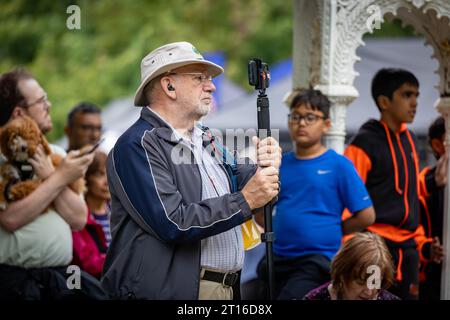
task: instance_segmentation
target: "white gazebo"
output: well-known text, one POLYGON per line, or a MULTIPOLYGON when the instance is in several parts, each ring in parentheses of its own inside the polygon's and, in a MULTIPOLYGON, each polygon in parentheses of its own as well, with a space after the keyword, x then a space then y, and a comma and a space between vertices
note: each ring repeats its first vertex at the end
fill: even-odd
MULTIPOLYGON (((398 18, 406 25, 412 26, 418 34, 423 35, 434 51, 433 57, 437 60, 439 66, 436 72, 439 76, 440 82, 436 84, 441 98, 436 101, 436 107, 446 120, 447 134, 447 141, 450 141, 449 123, 450 119, 450 0, 294 0, 294 65, 293 88, 303 88, 313 86, 327 95, 332 103, 331 116, 333 126, 326 138, 327 146, 343 154, 346 130, 345 123, 347 107, 359 94, 353 84, 357 74, 354 70, 354 65, 359 59, 356 55, 357 48, 364 45, 362 38, 364 34, 371 32, 386 19, 398 18)), ((446 253, 443 269, 441 299, 450 300, 450 218, 448 202, 450 190, 447 186, 445 195, 444 234, 443 242, 446 253)))

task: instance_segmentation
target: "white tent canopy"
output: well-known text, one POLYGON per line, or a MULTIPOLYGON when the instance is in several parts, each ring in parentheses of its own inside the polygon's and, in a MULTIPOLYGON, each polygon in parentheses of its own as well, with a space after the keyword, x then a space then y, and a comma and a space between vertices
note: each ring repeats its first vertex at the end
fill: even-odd
MULTIPOLYGON (((357 54, 361 58, 361 62, 356 64, 355 68, 359 75, 356 79, 354 84, 359 93, 359 97, 350 105, 347 112, 346 123, 347 132, 354 133, 368 118, 378 118, 379 114, 371 96, 370 89, 372 77, 380 68, 391 67, 402 68, 412 71, 420 81, 420 88, 419 105, 415 120, 411 128, 418 133, 426 133, 431 122, 439 115, 433 105, 438 97, 438 91, 434 88, 438 83, 438 77, 434 72, 437 68, 437 62, 431 58, 432 49, 424 44, 424 40, 420 38, 412 39, 368 40, 365 46, 359 48, 357 54)), ((253 128, 257 127, 256 118, 256 93, 230 102, 230 105, 225 106, 223 112, 208 116, 203 120, 204 124, 212 128, 253 128)), ((275 129, 286 130, 288 109, 283 102, 284 95, 292 88, 292 76, 288 76, 270 87, 267 91, 271 106, 271 127, 275 129)))
MULTIPOLYGON (((377 70, 386 67, 392 67, 403 68, 411 71, 419 78, 420 85, 419 108, 411 128, 418 134, 426 134, 429 125, 439 115, 433 105, 438 97, 438 91, 434 88, 438 83, 438 77, 434 72, 437 68, 437 62, 431 58, 432 50, 430 46, 425 46, 423 38, 411 38, 407 39, 372 39, 366 41, 366 45, 359 48, 356 54, 361 58, 361 62, 356 64, 355 68, 359 75, 354 82, 360 96, 348 107, 346 121, 347 134, 353 134, 368 118, 378 118, 378 111, 372 99, 370 92, 371 79, 377 70)), ((249 94, 229 81, 225 79, 223 89, 225 98, 219 112, 212 113, 203 119, 203 124, 216 129, 245 129, 257 127, 256 100, 257 93, 249 94)), ((107 151, 114 145, 115 141, 131 124, 137 120, 141 109, 133 106, 133 97, 113 101, 103 112, 103 120, 106 140, 102 147, 107 151)), ((283 102, 285 96, 292 88, 292 72, 271 85, 266 92, 270 100, 271 128, 283 131, 287 130, 287 119, 288 109, 283 102)), ((64 146, 65 142, 60 143, 64 146)))

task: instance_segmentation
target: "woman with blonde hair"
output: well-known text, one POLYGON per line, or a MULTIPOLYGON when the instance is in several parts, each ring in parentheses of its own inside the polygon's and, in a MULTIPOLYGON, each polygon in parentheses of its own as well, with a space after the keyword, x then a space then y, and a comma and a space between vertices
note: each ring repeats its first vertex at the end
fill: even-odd
POLYGON ((344 243, 334 258, 331 265, 331 281, 309 292, 304 298, 306 300, 398 300, 398 297, 385 290, 393 284, 393 267, 392 258, 382 238, 375 234, 367 232, 368 233, 357 233, 350 239, 344 243))

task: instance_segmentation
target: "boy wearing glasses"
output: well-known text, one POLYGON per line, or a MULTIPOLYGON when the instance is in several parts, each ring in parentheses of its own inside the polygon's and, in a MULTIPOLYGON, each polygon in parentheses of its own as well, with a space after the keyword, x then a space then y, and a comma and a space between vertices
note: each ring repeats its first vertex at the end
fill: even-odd
MULTIPOLYGON (((323 135, 329 130, 331 123, 329 116, 330 102, 319 90, 305 90, 300 92, 292 99, 288 123, 290 135, 294 145, 294 151, 283 155, 280 170, 281 189, 274 213, 274 230, 276 238, 274 243, 276 288, 277 299, 300 299, 311 290, 321 284, 330 280, 329 268, 331 259, 339 249, 343 235, 362 230, 374 222, 375 215, 371 200, 362 181, 349 160, 324 146, 321 141, 323 135), (346 207, 355 215, 341 222, 341 214, 346 207)), ((262 262, 261 267, 266 265, 262 262)))

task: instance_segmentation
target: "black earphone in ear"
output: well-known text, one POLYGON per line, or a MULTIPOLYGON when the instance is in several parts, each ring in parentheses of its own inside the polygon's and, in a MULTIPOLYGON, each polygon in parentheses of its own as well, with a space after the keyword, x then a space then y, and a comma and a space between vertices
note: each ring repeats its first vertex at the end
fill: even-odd
POLYGON ((175 91, 175 88, 169 83, 167 87, 168 90, 171 91, 175 91))

